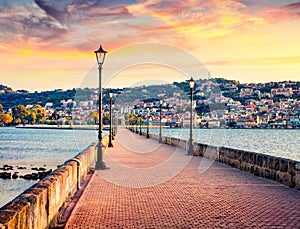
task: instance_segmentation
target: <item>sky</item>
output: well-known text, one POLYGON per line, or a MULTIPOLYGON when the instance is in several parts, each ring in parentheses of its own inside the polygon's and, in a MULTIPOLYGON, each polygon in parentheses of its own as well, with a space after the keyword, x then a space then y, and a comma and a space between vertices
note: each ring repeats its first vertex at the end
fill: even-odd
POLYGON ((191 76, 195 78, 212 77, 219 77, 238 80, 242 82, 265 82, 287 80, 300 80, 300 1, 259 0, 112 0, 0 0, 0 66, 1 74, 0 83, 16 89, 25 89, 32 91, 75 88, 83 85, 91 77, 96 89, 98 73, 94 51, 102 44, 104 49, 108 51, 103 67, 104 87, 124 87, 161 82, 183 81, 191 76), (195 59, 199 60, 199 65, 195 66, 195 59), (181 50, 182 55, 178 55, 178 50, 181 50), (194 67, 198 70, 188 71, 194 67))

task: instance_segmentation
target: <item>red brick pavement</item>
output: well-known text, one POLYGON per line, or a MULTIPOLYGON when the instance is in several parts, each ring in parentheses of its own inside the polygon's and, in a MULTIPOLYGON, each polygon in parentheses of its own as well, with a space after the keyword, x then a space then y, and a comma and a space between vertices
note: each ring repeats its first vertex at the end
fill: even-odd
POLYGON ((118 141, 114 141, 114 147, 107 150, 105 154, 105 160, 110 169, 96 172, 81 197, 67 223, 66 228, 211 228, 300 228, 300 192, 269 180, 263 179, 216 162, 211 163, 202 158, 185 156, 183 151, 179 150, 175 153, 174 147, 159 144, 154 140, 150 140, 137 135, 132 135, 128 130, 120 130, 118 134, 118 141), (182 170, 177 174, 172 174, 173 168, 179 166, 182 170), (211 165, 201 173, 205 165, 211 165), (185 163, 180 163, 180 158, 185 163), (166 170, 162 169, 165 164, 166 170), (160 178, 165 175, 164 179, 160 178))

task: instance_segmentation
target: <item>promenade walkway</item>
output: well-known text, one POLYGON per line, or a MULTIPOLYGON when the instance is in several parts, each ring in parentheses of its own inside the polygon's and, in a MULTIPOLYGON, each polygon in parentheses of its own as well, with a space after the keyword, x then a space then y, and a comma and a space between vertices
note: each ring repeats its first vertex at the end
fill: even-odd
POLYGON ((219 163, 210 161, 204 158, 187 156, 184 151, 167 145, 161 145, 156 141, 134 134, 127 130, 119 129, 118 137, 114 142, 114 147, 106 150, 105 157, 106 164, 110 169, 95 172, 67 222, 66 228, 199 228, 300 228, 300 192, 269 180, 263 179, 219 163))

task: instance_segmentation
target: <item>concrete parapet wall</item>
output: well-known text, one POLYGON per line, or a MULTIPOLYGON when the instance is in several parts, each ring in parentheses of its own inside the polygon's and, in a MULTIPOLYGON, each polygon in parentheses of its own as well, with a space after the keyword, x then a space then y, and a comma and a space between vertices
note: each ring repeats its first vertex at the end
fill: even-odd
MULTIPOLYGON (((28 189, 16 198, 4 206, 0 210, 0 229, 39 229, 48 228, 56 222, 60 211, 64 206, 67 201, 71 198, 78 189, 80 185, 89 171, 91 166, 94 166, 97 158, 97 147, 94 143, 74 158, 66 162, 51 174, 28 189)), ((103 146, 107 146, 108 136, 103 137, 103 146)))
MULTIPOLYGON (((300 190, 300 162, 274 156, 263 154, 242 150, 224 147, 220 147, 212 146, 205 144, 195 143, 194 145, 195 155, 206 157, 210 159, 216 160, 223 163, 236 168, 253 174, 258 176, 273 180, 293 188, 300 190)), ((187 150, 188 145, 188 141, 180 139, 170 137, 162 136, 162 142, 169 145, 187 150)), ((158 139, 158 135, 154 134, 150 134, 150 138, 158 139)))

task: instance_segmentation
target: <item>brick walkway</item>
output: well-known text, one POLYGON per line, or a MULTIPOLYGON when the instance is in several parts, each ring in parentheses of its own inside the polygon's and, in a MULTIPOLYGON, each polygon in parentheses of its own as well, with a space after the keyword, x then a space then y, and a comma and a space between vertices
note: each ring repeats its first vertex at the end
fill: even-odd
POLYGON ((300 192, 265 179, 260 178, 216 162, 211 162, 203 158, 186 156, 184 151, 165 145, 159 145, 156 141, 147 139, 120 128, 118 135, 118 140, 114 140, 114 148, 109 148, 105 154, 105 160, 110 169, 96 172, 81 197, 67 223, 66 228, 212 228, 300 228, 300 192))

